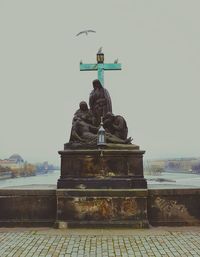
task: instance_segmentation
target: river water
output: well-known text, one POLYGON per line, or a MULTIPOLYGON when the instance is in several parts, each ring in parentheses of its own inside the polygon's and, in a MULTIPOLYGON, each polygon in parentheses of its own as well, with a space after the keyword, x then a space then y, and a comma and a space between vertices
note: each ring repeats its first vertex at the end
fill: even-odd
POLYGON ((60 177, 60 171, 58 170, 43 174, 41 174, 36 176, 26 177, 12 178, 8 179, 0 180, 0 188, 11 187, 16 187, 32 185, 54 185, 56 186, 58 178, 60 177))
MULTIPOLYGON (((195 174, 173 173, 166 172, 159 175, 154 176, 150 175, 144 175, 147 180, 148 184, 148 188, 178 188, 182 187, 191 188, 195 187, 196 188, 200 188, 200 173, 199 175, 195 174), (159 180, 162 179, 162 181, 156 181, 159 180), (166 180, 170 180, 171 181, 166 181, 166 180)), ((61 171, 57 170, 46 174, 41 174, 36 176, 28 177, 12 178, 10 179, 0 180, 0 188, 16 187, 18 188, 28 186, 28 187, 32 185, 36 186, 36 189, 39 185, 41 187, 45 187, 56 188, 57 181, 60 176, 60 172, 61 171)))

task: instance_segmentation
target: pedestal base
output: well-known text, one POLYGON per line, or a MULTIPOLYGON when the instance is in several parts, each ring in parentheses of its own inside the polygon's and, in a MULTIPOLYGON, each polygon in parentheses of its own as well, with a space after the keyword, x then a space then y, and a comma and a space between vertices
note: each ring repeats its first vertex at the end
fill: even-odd
POLYGON ((56 224, 58 228, 75 227, 107 227, 111 226, 118 227, 122 226, 126 227, 141 228, 148 227, 147 210, 147 184, 143 174, 143 157, 144 151, 140 151, 138 146, 133 146, 113 146, 106 149, 67 149, 58 152, 61 156, 61 175, 57 185, 57 219, 56 224))
POLYGON ((147 190, 140 189, 124 190, 112 189, 108 190, 98 189, 94 190, 90 189, 83 190, 81 189, 77 190, 67 189, 61 189, 57 191, 57 219, 56 223, 57 227, 61 228, 74 227, 121 227, 144 228, 148 227, 147 210, 147 190))

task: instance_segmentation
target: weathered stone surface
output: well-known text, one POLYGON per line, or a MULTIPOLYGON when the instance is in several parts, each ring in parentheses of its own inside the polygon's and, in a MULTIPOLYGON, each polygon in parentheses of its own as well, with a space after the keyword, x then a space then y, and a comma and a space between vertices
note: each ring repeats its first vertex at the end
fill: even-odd
POLYGON ((144 227, 148 227, 147 212, 147 190, 113 190, 115 189, 107 190, 88 190, 90 189, 82 190, 71 190, 63 189, 61 190, 57 190, 57 223, 65 221, 69 226, 109 226, 113 225, 118 226, 130 226, 139 228, 144 227))
POLYGON ((79 226, 89 224, 94 226, 103 226, 111 224, 122 226, 142 227, 146 222, 146 215, 148 214, 149 223, 154 226, 185 226, 200 225, 200 189, 151 189, 147 190, 139 189, 135 190, 131 189, 89 189, 85 190, 81 189, 36 190, 26 189, 22 190, 8 189, 0 189, 0 226, 8 227, 19 226, 53 226, 55 222, 61 222, 79 226), (87 216, 87 207, 89 206, 88 212, 90 216, 85 222, 81 217, 87 216), (96 222, 95 217, 104 217, 100 223, 96 222), (70 218, 73 212, 76 218, 74 221, 70 218), (142 209, 137 211, 136 207, 142 209), (97 207, 93 204, 97 202, 97 207), (147 209, 144 208, 147 203, 147 209), (83 212, 83 216, 79 215, 83 212), (116 215, 119 211, 119 216, 116 215))
POLYGON ((54 224, 56 216, 56 197, 55 190, 19 190, 5 189, 0 191, 0 225, 7 226, 49 226, 54 224))
POLYGON ((148 227, 147 212, 147 184, 143 174, 143 157, 144 151, 139 150, 139 147, 134 145, 123 147, 120 145, 114 147, 110 144, 109 147, 102 149, 73 149, 67 148, 63 151, 59 151, 61 158, 61 176, 57 184, 57 223, 59 228, 61 223, 66 222, 67 226, 116 226, 148 227), (141 194, 140 189, 146 193, 141 194), (140 192, 140 196, 136 195, 140 192))
POLYGON ((61 176, 58 182, 58 188, 78 188, 81 186, 84 188, 146 188, 147 186, 146 181, 143 176, 143 157, 144 151, 128 149, 89 149, 74 150, 68 149, 70 150, 58 151, 61 156, 61 176))
POLYGON ((150 224, 157 226, 163 225, 172 226, 176 226, 181 225, 179 226, 190 225, 200 225, 200 189, 162 189, 158 190, 149 190, 148 203, 148 213, 150 224))

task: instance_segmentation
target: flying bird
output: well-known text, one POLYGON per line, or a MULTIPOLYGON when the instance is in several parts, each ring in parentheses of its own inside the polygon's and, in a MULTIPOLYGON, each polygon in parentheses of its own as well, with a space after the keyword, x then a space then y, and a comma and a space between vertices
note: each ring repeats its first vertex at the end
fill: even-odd
POLYGON ((114 62, 114 63, 118 63, 118 57, 114 62))
POLYGON ((97 53, 97 54, 101 54, 102 52, 102 47, 100 47, 97 53))
POLYGON ((89 35, 87 34, 91 32, 96 33, 96 31, 92 30, 86 30, 82 31, 75 35, 78 36, 82 34, 89 35))

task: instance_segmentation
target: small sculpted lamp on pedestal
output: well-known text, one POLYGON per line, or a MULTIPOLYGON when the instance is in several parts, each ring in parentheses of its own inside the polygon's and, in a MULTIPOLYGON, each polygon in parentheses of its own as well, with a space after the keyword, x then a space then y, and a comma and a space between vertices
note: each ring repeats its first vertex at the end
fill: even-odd
POLYGON ((102 147, 106 146, 106 142, 105 129, 103 127, 103 117, 101 117, 101 121, 97 136, 97 143, 98 147, 102 148, 102 147))
POLYGON ((105 130, 103 126, 103 117, 101 117, 101 121, 99 129, 97 135, 97 147, 98 145, 100 152, 101 150, 100 155, 100 165, 101 167, 100 166, 101 175, 105 175, 104 165, 103 158, 103 149, 106 145, 106 139, 105 130))

